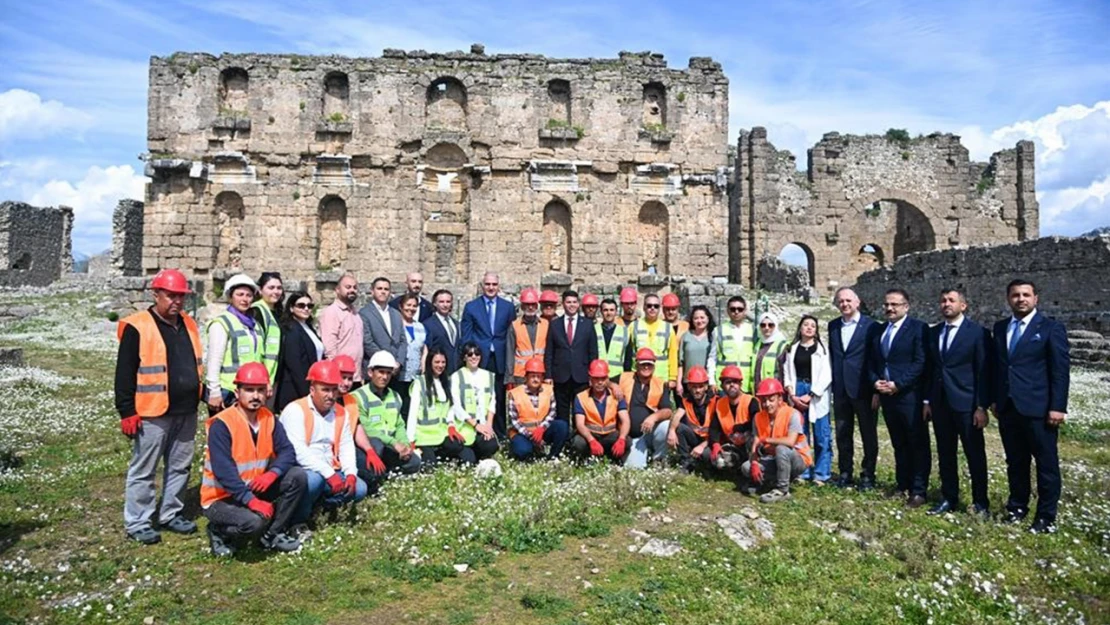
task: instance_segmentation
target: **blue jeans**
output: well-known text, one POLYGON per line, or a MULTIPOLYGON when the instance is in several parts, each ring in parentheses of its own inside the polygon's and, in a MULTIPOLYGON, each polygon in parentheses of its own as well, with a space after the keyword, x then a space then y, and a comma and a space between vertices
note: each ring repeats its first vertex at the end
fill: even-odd
MULTIPOLYGON (((292 521, 292 525, 306 522, 311 515, 313 507, 321 500, 327 505, 338 506, 354 501, 359 501, 366 497, 368 490, 367 484, 361 479, 356 478, 356 489, 353 498, 343 493, 332 496, 325 480, 319 473, 306 469, 307 487, 292 521)), ((346 477, 342 472, 336 472, 344 482, 346 477)))
MULTIPOLYGON (((559 455, 569 435, 568 422, 555 419, 550 422, 544 435, 544 441, 548 449, 547 458, 553 458, 559 455)), ((532 439, 525 435, 519 433, 512 438, 511 449, 513 457, 518 460, 528 460, 532 459, 535 449, 532 439)))
POLYGON ((629 451, 623 465, 630 468, 645 468, 650 460, 656 462, 662 461, 669 450, 666 441, 670 425, 667 419, 656 424, 651 434, 642 434, 638 437, 631 440, 629 451))
MULTIPOLYGON (((811 422, 808 415, 803 414, 805 435, 812 450, 814 463, 803 472, 802 479, 828 481, 831 477, 832 455, 831 439, 832 439, 830 419, 828 414, 811 422)), ((803 395, 809 392, 811 385, 808 381, 799 381, 797 384, 796 395, 803 395)))

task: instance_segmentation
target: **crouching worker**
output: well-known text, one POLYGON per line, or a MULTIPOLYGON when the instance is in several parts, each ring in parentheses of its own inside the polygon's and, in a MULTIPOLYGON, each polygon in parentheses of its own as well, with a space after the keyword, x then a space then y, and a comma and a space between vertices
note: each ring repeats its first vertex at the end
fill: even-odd
POLYGON ((776 378, 765 378, 759 382, 756 393, 761 409, 754 417, 753 441, 750 459, 741 466, 744 477, 749 477, 754 485, 749 491, 753 495, 764 481, 773 481, 775 488, 759 497, 762 503, 772 503, 790 498, 789 488, 791 481, 802 474, 812 463, 809 447, 803 432, 802 415, 785 402, 783 385, 776 378))
POLYGON ((337 507, 349 502, 362 500, 368 492, 367 484, 358 478, 353 439, 353 425, 342 405, 337 403, 342 378, 338 367, 334 361, 318 361, 310 367, 306 378, 309 383, 309 395, 291 403, 282 411, 280 420, 295 451, 297 463, 305 470, 307 481, 306 493, 301 499, 292 523, 298 524, 307 522, 316 503, 322 499, 327 507, 337 507))
POLYGON ((402 401, 388 386, 398 363, 390 352, 382 350, 372 355, 369 361, 367 375, 368 382, 349 395, 345 405, 351 418, 357 423, 354 437, 358 476, 376 492, 389 473, 395 470, 405 474, 417 473, 421 466, 421 457, 414 452, 406 431, 406 425, 401 413, 402 401))
POLYGON ((577 433, 573 441, 574 450, 582 458, 599 457, 607 454, 615 462, 622 462, 628 450, 627 438, 630 431, 630 420, 625 400, 616 398, 610 391, 609 368, 606 362, 599 359, 591 362, 588 369, 590 387, 576 396, 573 411, 577 433))
POLYGON ((425 362, 424 376, 415 378, 411 385, 409 411, 407 418, 407 433, 409 440, 413 441, 425 468, 432 469, 439 460, 453 458, 464 464, 477 465, 477 457, 474 450, 466 445, 464 436, 457 430, 451 415, 453 400, 452 401, 450 379, 446 371, 447 361, 445 352, 437 348, 429 349, 425 362))
POLYGON ((699 462, 711 466, 717 459, 709 442, 710 427, 715 407, 715 399, 709 392, 709 379, 707 370, 699 365, 689 369, 684 387, 685 394, 682 399, 682 405, 672 416, 666 442, 670 448, 678 450, 680 455, 680 468, 687 472, 692 471, 699 462))
POLYGON ((557 419, 553 388, 544 385, 545 365, 541 357, 533 357, 526 362, 524 368, 524 385, 515 387, 508 394, 508 416, 510 424, 511 453, 515 459, 527 461, 546 451, 546 458, 553 458, 559 455, 569 435, 568 422, 557 419))
POLYGON ((468 341, 463 347, 464 366, 451 374, 451 392, 453 400, 453 406, 450 413, 452 422, 464 437, 464 445, 471 450, 478 461, 491 457, 499 450, 499 444, 492 426, 496 412, 495 378, 493 372, 480 368, 481 350, 477 344, 468 341))
POLYGON ((657 462, 664 460, 668 450, 666 439, 669 432, 669 425, 672 414, 670 397, 673 393, 667 392, 666 382, 655 376, 656 356, 650 348, 644 347, 636 351, 636 371, 622 374, 618 380, 622 395, 629 407, 631 443, 625 466, 632 468, 645 468, 649 460, 657 462))
POLYGON ((715 407, 708 437, 711 460, 715 467, 723 470, 739 468, 740 464, 749 456, 751 425, 752 418, 760 409, 759 402, 752 396, 742 392, 743 375, 739 367, 730 364, 721 371, 720 383, 725 395, 714 401, 715 407))
POLYGON ((296 465, 295 452, 282 426, 265 406, 269 387, 269 373, 262 363, 247 363, 240 368, 235 376, 236 404, 206 420, 207 442, 200 495, 203 511, 208 520, 207 531, 212 554, 219 557, 231 556, 240 543, 259 536, 265 548, 285 552, 297 550, 301 542, 285 533, 307 485, 305 471, 296 465))

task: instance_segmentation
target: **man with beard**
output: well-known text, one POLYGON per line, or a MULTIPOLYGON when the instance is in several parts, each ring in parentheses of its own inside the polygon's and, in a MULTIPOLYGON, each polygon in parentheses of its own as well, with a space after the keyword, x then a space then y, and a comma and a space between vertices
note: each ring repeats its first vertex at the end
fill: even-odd
MULTIPOLYGON (((352 274, 343 274, 335 289, 335 301, 323 310, 319 317, 319 335, 324 347, 324 355, 326 359, 334 359, 341 354, 349 356, 355 363, 363 363, 363 323, 355 306, 358 296, 358 282, 352 274)), ((357 387, 364 378, 357 370, 353 378, 357 387)))

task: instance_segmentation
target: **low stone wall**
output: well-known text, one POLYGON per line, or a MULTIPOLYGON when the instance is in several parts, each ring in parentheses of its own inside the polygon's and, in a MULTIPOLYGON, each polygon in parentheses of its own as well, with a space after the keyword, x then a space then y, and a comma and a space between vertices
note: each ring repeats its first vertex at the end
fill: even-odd
POLYGON ((72 269, 71 233, 73 220, 73 210, 68 207, 36 207, 20 202, 2 202, 0 206, 0 286, 47 286, 72 269))

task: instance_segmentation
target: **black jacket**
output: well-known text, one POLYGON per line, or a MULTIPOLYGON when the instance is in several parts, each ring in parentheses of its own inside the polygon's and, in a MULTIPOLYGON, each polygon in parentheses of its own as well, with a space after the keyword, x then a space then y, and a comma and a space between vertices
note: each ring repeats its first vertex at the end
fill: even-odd
POLYGON ((290 403, 308 395, 308 383, 305 379, 310 366, 317 361, 316 347, 308 334, 300 323, 293 321, 282 325, 282 343, 277 376, 277 388, 275 404, 275 413, 279 415, 282 409, 290 403))

